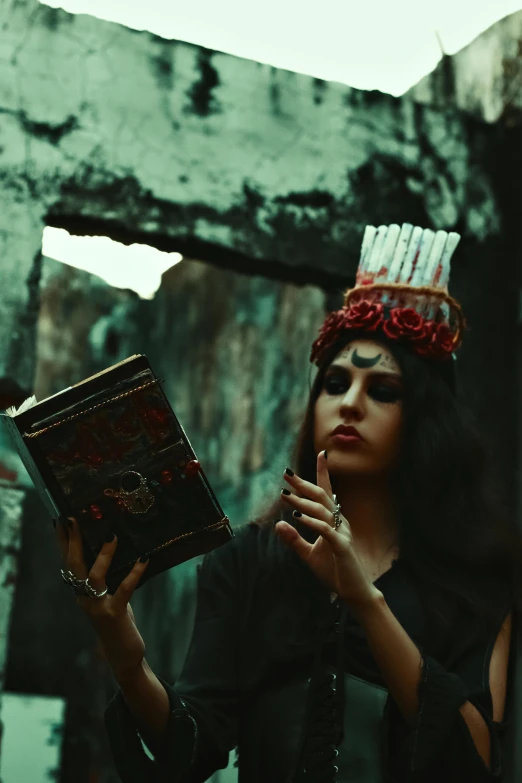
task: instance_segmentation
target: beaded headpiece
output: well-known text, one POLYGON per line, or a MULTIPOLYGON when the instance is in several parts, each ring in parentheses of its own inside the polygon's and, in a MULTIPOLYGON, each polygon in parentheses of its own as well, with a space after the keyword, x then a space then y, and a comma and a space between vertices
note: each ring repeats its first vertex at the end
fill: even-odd
POLYGON ((365 229, 355 287, 346 291, 342 308, 329 314, 312 346, 310 361, 320 366, 325 353, 341 336, 350 331, 365 332, 370 336, 382 333, 389 339, 405 344, 414 353, 424 358, 442 362, 451 359, 461 344, 465 321, 460 304, 447 293, 451 258, 460 240, 460 234, 419 228, 409 224, 374 227, 369 225, 365 229))

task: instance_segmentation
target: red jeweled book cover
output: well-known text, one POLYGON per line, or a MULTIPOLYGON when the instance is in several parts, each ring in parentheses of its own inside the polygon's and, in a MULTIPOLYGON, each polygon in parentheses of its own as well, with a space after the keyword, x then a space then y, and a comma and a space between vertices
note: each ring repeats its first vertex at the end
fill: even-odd
POLYGON ((74 516, 78 520, 84 541, 86 562, 92 564, 107 534, 112 530, 118 537, 118 548, 106 579, 112 593, 140 556, 146 555, 151 559, 142 582, 161 571, 223 544, 233 536, 228 519, 224 514, 183 429, 172 409, 146 357, 139 354, 44 401, 5 418, 22 458, 49 512, 54 515, 74 516))

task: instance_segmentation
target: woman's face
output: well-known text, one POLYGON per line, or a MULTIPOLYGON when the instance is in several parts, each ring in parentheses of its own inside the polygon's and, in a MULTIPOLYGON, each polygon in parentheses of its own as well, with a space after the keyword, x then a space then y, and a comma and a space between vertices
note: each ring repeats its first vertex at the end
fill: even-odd
POLYGON ((386 475, 396 464, 400 446, 403 411, 403 390, 401 369, 390 351, 383 346, 369 339, 358 339, 347 344, 334 359, 327 370, 315 405, 314 442, 316 452, 327 449, 329 469, 334 473, 348 473, 381 476, 386 475), (357 429, 360 439, 333 434, 340 425, 357 429))

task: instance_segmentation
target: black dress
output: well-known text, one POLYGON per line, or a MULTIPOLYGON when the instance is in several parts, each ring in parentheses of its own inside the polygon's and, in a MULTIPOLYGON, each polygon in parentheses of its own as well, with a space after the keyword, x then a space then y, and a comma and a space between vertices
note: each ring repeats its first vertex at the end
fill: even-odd
POLYGON ((182 674, 174 687, 164 682, 170 700, 171 710, 166 738, 151 760, 144 751, 138 731, 119 691, 111 701, 104 716, 116 764, 122 783, 203 783, 216 770, 227 767, 230 751, 236 749, 239 783, 436 783, 478 783, 503 780, 502 739, 511 719, 511 688, 514 648, 512 644, 506 711, 503 723, 493 723, 488 677, 491 654, 501 624, 512 607, 509 588, 499 586, 504 607, 498 617, 498 628, 485 632, 483 624, 463 615, 454 626, 450 639, 440 639, 438 658, 425 652, 426 615, 414 577, 400 558, 375 582, 394 614, 422 653, 422 669, 417 720, 413 730, 405 723, 383 680, 360 627, 347 606, 334 602, 306 565, 286 549, 271 529, 248 524, 227 544, 206 555, 198 571, 198 601, 193 635, 182 674), (491 734, 491 772, 482 761, 458 708, 469 699, 485 718, 491 734))

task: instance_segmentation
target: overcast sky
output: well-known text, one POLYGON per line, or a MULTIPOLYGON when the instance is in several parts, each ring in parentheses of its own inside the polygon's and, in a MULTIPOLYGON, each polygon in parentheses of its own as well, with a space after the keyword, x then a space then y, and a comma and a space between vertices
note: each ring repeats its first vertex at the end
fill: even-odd
MULTIPOLYGON (((46 4, 75 13, 87 13, 140 30, 146 29, 166 38, 186 41, 298 72, 364 89, 378 89, 398 96, 434 68, 441 54, 437 33, 446 52, 451 54, 461 49, 497 20, 522 8, 522 0, 380 0, 266 0, 254 4, 239 0, 49 0, 46 4)), ((47 255, 52 253, 51 234, 47 231, 47 255)), ((62 238, 62 255, 69 255, 62 238)), ((107 259, 100 259, 100 268, 107 264, 107 259)))

